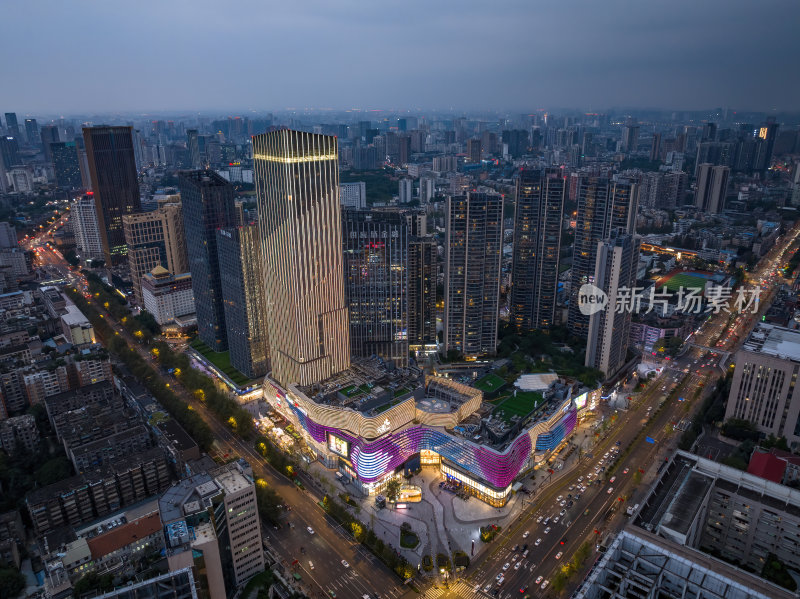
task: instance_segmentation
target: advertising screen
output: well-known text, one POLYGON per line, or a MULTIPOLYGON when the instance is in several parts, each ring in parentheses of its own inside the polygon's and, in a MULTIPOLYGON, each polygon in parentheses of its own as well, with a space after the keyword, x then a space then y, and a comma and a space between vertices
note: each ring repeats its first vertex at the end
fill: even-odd
POLYGON ((349 442, 331 433, 327 433, 327 439, 328 449, 332 452, 346 459, 349 459, 350 446, 349 442))

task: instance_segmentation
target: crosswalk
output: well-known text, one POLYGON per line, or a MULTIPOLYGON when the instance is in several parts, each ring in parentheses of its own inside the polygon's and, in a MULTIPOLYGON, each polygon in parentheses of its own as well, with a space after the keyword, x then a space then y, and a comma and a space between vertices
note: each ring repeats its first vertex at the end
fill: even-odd
POLYGON ((431 587, 422 595, 422 599, 438 599, 444 592, 443 590, 437 587, 431 587))

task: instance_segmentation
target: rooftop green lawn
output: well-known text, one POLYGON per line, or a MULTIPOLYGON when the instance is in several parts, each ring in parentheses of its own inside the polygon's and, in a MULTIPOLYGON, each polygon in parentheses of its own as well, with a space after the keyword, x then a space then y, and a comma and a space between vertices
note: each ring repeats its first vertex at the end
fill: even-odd
POLYGON ((523 418, 530 414, 537 407, 541 406, 543 402, 543 397, 541 393, 533 392, 517 391, 516 395, 510 395, 497 405, 493 413, 501 417, 509 423, 514 415, 523 418), (499 412, 503 412, 502 416, 499 412))
POLYGON ((505 380, 498 376, 490 373, 478 380, 474 384, 475 388, 487 393, 496 391, 507 383, 505 380))
POLYGON ((656 288, 660 291, 665 285, 670 292, 677 292, 682 287, 686 290, 693 288, 700 289, 702 293, 708 280, 701 276, 688 273, 677 273, 669 277, 665 282, 662 278, 658 283, 656 288))
POLYGON ((216 366, 220 371, 224 373, 238 386, 244 386, 251 380, 241 373, 231 365, 229 352, 215 352, 197 337, 189 344, 216 366))

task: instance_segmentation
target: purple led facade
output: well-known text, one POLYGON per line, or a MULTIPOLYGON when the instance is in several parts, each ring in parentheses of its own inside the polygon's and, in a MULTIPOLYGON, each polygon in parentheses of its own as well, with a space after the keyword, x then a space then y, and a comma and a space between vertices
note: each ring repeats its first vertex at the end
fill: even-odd
MULTIPOLYGON (((369 442, 341 430, 316 423, 289 401, 289 406, 297 416, 301 425, 317 443, 326 444, 328 433, 336 436, 350 443, 350 460, 361 481, 367 483, 375 481, 403 464, 413 455, 423 450, 430 450, 451 461, 498 489, 506 488, 519 473, 532 451, 530 436, 527 432, 520 434, 503 453, 422 425, 414 426, 369 442)), ((573 430, 577 422, 577 410, 571 405, 565 415, 548 431, 537 436, 536 451, 552 450, 573 430)))

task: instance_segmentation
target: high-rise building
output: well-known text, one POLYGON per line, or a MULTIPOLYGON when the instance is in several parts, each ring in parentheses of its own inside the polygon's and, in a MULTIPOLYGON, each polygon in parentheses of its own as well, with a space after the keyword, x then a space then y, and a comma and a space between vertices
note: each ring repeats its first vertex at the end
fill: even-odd
POLYGON ((596 264, 598 242, 606 240, 614 229, 618 229, 631 234, 635 232, 635 223, 638 201, 638 184, 622 179, 615 181, 597 177, 580 177, 577 184, 577 209, 576 226, 571 277, 571 286, 568 321, 571 332, 583 338, 587 338, 588 332, 589 318, 578 310, 578 291, 583 284, 593 282, 596 264))
POLYGON ((52 155, 51 144, 60 141, 58 127, 54 125, 46 125, 41 127, 40 132, 40 137, 45 159, 48 163, 52 161, 52 155))
POLYGON ((711 164, 702 164, 698 166, 697 188, 695 202, 696 208, 710 214, 718 214, 723 209, 727 192, 730 169, 726 166, 715 166, 711 164))
POLYGON ((102 242, 97 215, 97 206, 91 192, 72 202, 70 213, 70 222, 76 242, 77 250, 82 262, 85 263, 90 260, 99 260, 104 258, 102 242))
POLYGON ((511 308, 511 322, 520 333, 538 329, 549 329, 554 323, 559 271, 559 261, 565 192, 565 181, 560 169, 552 168, 543 172, 535 170, 522 170, 516 184, 515 206, 511 308))
POLYGON ((343 217, 344 272, 346 293, 350 322, 350 337, 351 357, 368 358, 374 355, 393 362, 397 366, 406 367, 408 362, 408 229, 404 215, 394 212, 377 212, 346 210, 343 217))
POLYGON ((5 113, 6 131, 8 135, 15 138, 19 141, 21 134, 16 113, 5 113))
POLYGON ((39 128, 36 119, 25 119, 25 128, 27 141, 27 145, 31 147, 37 146, 40 142, 40 137, 39 128))
POLYGON ((194 294, 199 338, 214 351, 225 351, 227 347, 227 336, 217 248, 217 229, 234 226, 236 217, 232 185, 222 177, 210 170, 180 172, 179 179, 185 238, 194 294))
POLYGON ((342 238, 339 192, 338 148, 336 137, 289 130, 279 130, 253 137, 256 193, 264 260, 269 337, 273 378, 284 387, 294 384, 306 385, 323 380, 350 366, 349 323, 344 288, 342 238))
POLYGON ((409 178, 401 178, 399 181, 399 202, 402 204, 407 204, 411 202, 413 198, 413 180, 409 178))
POLYGON ((192 169, 197 170, 202 168, 202 159, 200 149, 200 143, 197 129, 187 129, 187 148, 189 155, 189 161, 192 169))
POLYGON ((54 170, 57 186, 63 189, 76 190, 82 188, 82 179, 78 151, 75 142, 56 142, 49 144, 51 158, 54 166, 54 170))
POLYGON ((765 172, 771 165, 771 160, 778 131, 779 125, 772 120, 769 120, 761 125, 756 132, 757 149, 754 161, 754 170, 765 172))
POLYGON ((268 372, 269 356, 264 289, 264 277, 262 261, 261 242, 257 225, 253 223, 237 227, 224 228, 217 231, 217 246, 229 352, 231 365, 243 374, 252 379, 263 376, 268 372))
POLYGON ((127 250, 124 239, 122 216, 141 211, 138 178, 133 148, 132 127, 110 126, 100 126, 83 128, 84 139, 93 194, 96 204, 97 217, 107 267, 112 267, 124 261, 127 250))
POLYGON ((410 162, 411 154, 411 139, 408 135, 397 136, 398 150, 398 164, 402 165, 406 165, 410 162))
POLYGON ((138 304, 142 306, 142 277, 153 270, 156 266, 163 266, 172 276, 189 272, 188 259, 180 198, 175 195, 173 200, 161 202, 157 209, 149 212, 127 215, 123 216, 124 237, 128 248, 128 260, 135 298, 138 304))
POLYGON ((5 221, 0 221, 0 249, 18 248, 18 237, 15 228, 9 223, 5 221))
POLYGON ((340 194, 341 206, 344 208, 363 209, 367 208, 365 182, 360 182, 340 183, 340 194))
POLYGON ((500 195, 472 192, 464 196, 448 196, 446 212, 444 326, 445 351, 456 351, 469 360, 482 355, 495 353, 497 345, 500 277, 503 227, 503 200, 500 195))
POLYGON ((409 240, 408 259, 408 341, 410 349, 422 349, 426 344, 436 344, 437 261, 438 257, 438 248, 435 238, 431 236, 417 237, 412 235, 409 240))
POLYGON ((469 162, 474 164, 478 164, 481 162, 482 146, 480 139, 468 139, 467 142, 467 157, 469 162))
POLYGON ((659 160, 660 156, 661 144, 661 133, 654 133, 651 146, 650 155, 649 157, 650 161, 655 161, 659 160))
POLYGON ((639 254, 640 238, 615 229, 607 240, 598 243, 594 279, 594 285, 604 291, 609 299, 606 308, 591 315, 590 320, 585 362, 586 366, 600 370, 608 377, 614 376, 625 364, 628 346, 632 311, 627 309, 617 310, 616 301, 620 296, 620 289, 631 289, 635 288, 639 254))
POLYGON ((2 166, 7 170, 11 169, 14 166, 22 164, 19 151, 18 138, 13 136, 0 136, 0 158, 2 158, 2 166))
POLYGON ((796 447, 800 442, 800 385, 795 384, 795 379, 800 367, 800 332, 784 327, 759 322, 736 354, 734 374, 724 419, 738 419, 752 422, 760 433, 777 437, 785 437, 791 447, 796 447))
POLYGON ((630 120, 625 126, 623 130, 622 142, 623 152, 630 153, 637 151, 638 147, 639 127, 634 120, 630 120))

